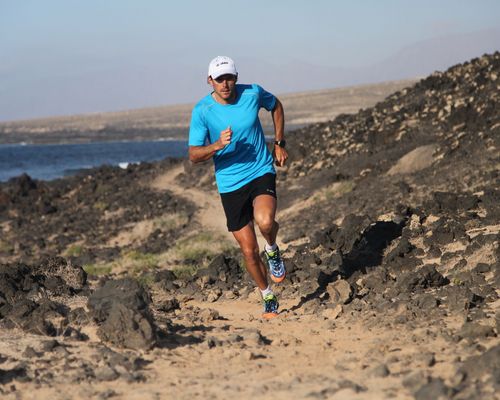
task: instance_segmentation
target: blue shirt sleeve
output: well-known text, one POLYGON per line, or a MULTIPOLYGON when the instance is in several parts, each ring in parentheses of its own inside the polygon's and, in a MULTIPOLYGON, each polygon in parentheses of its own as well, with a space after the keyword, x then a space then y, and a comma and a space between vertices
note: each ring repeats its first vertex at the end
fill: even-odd
POLYGON ((259 96, 259 105, 264 108, 268 111, 272 111, 274 109, 276 102, 276 97, 272 94, 268 92, 260 86, 256 85, 258 90, 259 96))
POLYGON ((189 133, 189 146, 204 146, 208 133, 208 129, 203 117, 200 107, 195 107, 192 112, 189 133))

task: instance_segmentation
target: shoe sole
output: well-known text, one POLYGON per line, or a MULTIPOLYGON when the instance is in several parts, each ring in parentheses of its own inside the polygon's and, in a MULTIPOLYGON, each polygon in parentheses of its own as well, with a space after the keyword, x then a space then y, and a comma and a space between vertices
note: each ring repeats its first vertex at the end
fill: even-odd
POLYGON ((279 313, 275 312, 269 312, 267 313, 263 313, 262 316, 263 318, 268 319, 272 319, 278 317, 279 313))
POLYGON ((270 277, 273 282, 278 283, 282 282, 286 277, 286 273, 284 274, 282 275, 284 276, 278 277, 275 276, 271 274, 270 273, 270 277))

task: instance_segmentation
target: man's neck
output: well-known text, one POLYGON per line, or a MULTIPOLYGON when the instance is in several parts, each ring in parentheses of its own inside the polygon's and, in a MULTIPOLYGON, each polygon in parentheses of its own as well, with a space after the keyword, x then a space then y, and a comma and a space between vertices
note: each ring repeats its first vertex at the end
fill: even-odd
POLYGON ((231 96, 227 100, 220 97, 215 91, 211 94, 213 99, 218 103, 224 105, 232 104, 235 102, 236 96, 236 90, 234 90, 231 96))

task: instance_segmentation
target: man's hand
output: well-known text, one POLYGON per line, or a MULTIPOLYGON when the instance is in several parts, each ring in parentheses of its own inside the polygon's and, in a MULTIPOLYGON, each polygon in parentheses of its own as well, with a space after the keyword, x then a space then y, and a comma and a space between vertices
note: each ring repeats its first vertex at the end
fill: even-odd
POLYGON ((201 146, 189 146, 189 158, 191 162, 196 163, 205 161, 211 158, 215 155, 217 151, 221 150, 227 146, 231 141, 232 131, 230 125, 225 130, 221 131, 220 138, 212 144, 201 146))
POLYGON ((275 164, 280 167, 284 166, 286 161, 288 158, 288 154, 285 148, 275 145, 274 148, 273 153, 273 157, 275 160, 275 164))
POLYGON ((222 131, 221 131, 219 140, 217 141, 219 149, 220 150, 224 148, 226 146, 231 143, 231 137, 233 132, 232 131, 230 126, 227 126, 229 127, 222 131))

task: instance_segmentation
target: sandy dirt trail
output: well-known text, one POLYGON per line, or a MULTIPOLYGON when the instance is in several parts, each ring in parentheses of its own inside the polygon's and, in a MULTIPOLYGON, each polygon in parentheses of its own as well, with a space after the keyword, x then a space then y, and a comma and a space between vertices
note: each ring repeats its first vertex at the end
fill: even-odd
MULTIPOLYGON (((414 332, 403 327, 399 329, 386 329, 378 325, 375 317, 358 319, 347 315, 335 320, 304 312, 296 307, 299 303, 298 299, 283 299, 281 316, 270 321, 260 318, 260 303, 254 292, 245 299, 227 300, 211 303, 187 302, 174 321, 186 329, 177 331, 175 341, 148 352, 137 352, 148 363, 143 370, 145 381, 129 383, 121 379, 108 382, 74 385, 62 378, 51 386, 43 386, 34 391, 31 383, 16 383, 18 395, 14 394, 7 399, 75 399, 94 398, 145 399, 257 399, 271 397, 275 399, 347 399, 360 400, 393 398, 406 400, 413 398, 409 390, 402 387, 402 379, 412 373, 414 368, 425 369, 425 353, 439 353, 437 369, 449 370, 450 379, 453 372, 448 363, 456 354, 441 340, 415 343, 414 332), (206 314, 217 312, 218 317, 194 321, 189 317, 196 311, 206 314), (390 376, 385 375, 382 365, 388 365, 391 372, 390 376)), ((3 354, 14 354, 39 338, 21 333, 0 346, 3 354)), ((82 361, 96 356, 91 343, 73 343, 68 350, 82 361)), ((64 369, 62 361, 51 360, 53 370, 64 369)))
MULTIPOLYGON (((168 353, 165 358, 155 361, 155 377, 151 382, 166 382, 156 389, 164 393, 168 389, 173 398, 188 399, 250 399, 271 397, 275 399, 325 398, 348 399, 386 398, 395 385, 394 379, 375 378, 370 381, 376 389, 368 395, 358 392, 361 383, 359 367, 354 364, 366 357, 367 348, 360 343, 368 343, 378 347, 383 343, 376 333, 354 326, 338 326, 334 330, 330 321, 311 315, 301 315, 287 311, 297 305, 296 299, 283 300, 281 317, 268 321, 260 318, 260 303, 254 295, 251 299, 219 302, 209 306, 219 312, 220 319, 209 322, 206 335, 214 338, 215 345, 210 348, 210 339, 203 343, 179 347, 168 353), (356 329, 355 335, 350 328, 356 329)), ((201 308, 206 308, 207 304, 191 303, 201 308)), ((397 346, 397 335, 393 334, 394 346, 397 346)), ((412 398, 399 395, 401 399, 412 398)))
POLYGON ((215 190, 211 192, 201 190, 194 188, 186 188, 176 183, 176 178, 185 170, 182 164, 170 169, 164 174, 154 180, 151 186, 154 189, 162 191, 169 190, 175 195, 192 202, 197 205, 198 209, 195 216, 195 220, 199 222, 202 227, 220 234, 229 239, 234 241, 233 236, 227 230, 225 218, 220 199, 215 190))
MULTIPOLYGON (((176 178, 184 171, 184 166, 180 165, 173 168, 153 181, 151 187, 161 191, 169 190, 175 195, 195 203, 199 208, 195 215, 195 219, 200 225, 204 229, 211 231, 225 238, 236 245, 233 235, 227 230, 226 221, 220 198, 216 189, 206 191, 195 188, 186 188, 176 182, 176 178)), ((265 244, 263 237, 257 231, 257 240, 259 244, 259 249, 263 249, 265 244)), ((284 244, 278 239, 278 243, 283 250, 284 244)), ((206 167, 211 168, 211 165, 206 167)))

